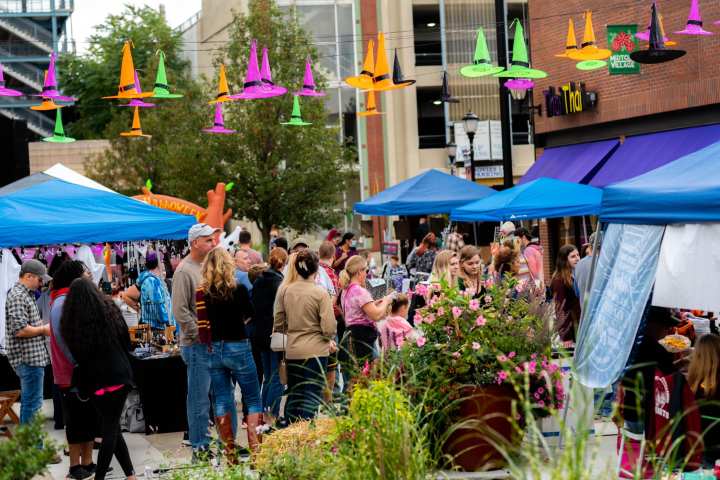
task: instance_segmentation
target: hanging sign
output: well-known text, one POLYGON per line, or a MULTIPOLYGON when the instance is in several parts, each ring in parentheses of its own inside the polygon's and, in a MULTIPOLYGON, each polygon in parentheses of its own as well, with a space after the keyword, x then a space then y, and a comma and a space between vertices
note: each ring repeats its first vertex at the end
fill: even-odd
POLYGON ((584 82, 579 83, 571 82, 557 88, 551 87, 543 92, 545 99, 547 116, 550 117, 582 113, 589 110, 593 110, 596 106, 598 101, 598 96, 596 92, 587 91, 584 82))
MULTIPOLYGON (((474 161, 490 160, 490 127, 488 121, 479 121, 474 140, 474 161)), ((454 136, 457 147, 456 159, 456 163, 469 165, 470 157, 470 149, 469 139, 466 133, 462 122, 458 122, 454 124, 454 136)))
POLYGON ((608 44, 612 53, 608 61, 608 70, 611 75, 640 74, 640 64, 634 61, 630 58, 630 54, 638 49, 638 42, 635 36, 637 32, 637 24, 631 25, 607 25, 608 44))

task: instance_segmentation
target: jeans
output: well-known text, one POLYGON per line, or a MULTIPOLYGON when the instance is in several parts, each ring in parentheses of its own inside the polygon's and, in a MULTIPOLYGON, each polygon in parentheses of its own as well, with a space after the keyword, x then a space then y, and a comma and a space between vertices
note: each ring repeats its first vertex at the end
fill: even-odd
POLYGON ((280 383, 279 372, 279 365, 282 353, 270 350, 260 352, 263 370, 262 397, 262 403, 264 411, 270 411, 275 418, 279 417, 280 406, 281 398, 284 392, 284 386, 280 383))
POLYGON ((286 415, 291 421, 301 419, 311 419, 315 417, 319 406, 323 400, 323 393, 326 383, 325 373, 327 369, 327 357, 314 357, 306 360, 287 360, 288 368, 288 397, 286 407, 286 415))
MULTIPOLYGON (((260 397, 260 389, 250 344, 248 340, 241 341, 217 341, 212 343, 212 351, 209 358, 210 362, 210 374, 214 398, 215 416, 220 417, 228 413, 235 416, 234 390, 233 379, 241 388, 243 405, 247 405, 249 415, 262 413, 262 407, 260 397)), ((233 421, 234 433, 236 433, 236 421, 233 421)))
POLYGON ((120 429, 120 417, 128 395, 128 387, 126 386, 119 390, 101 395, 93 395, 93 400, 101 417, 101 430, 102 442, 98 454, 95 475, 96 480, 104 480, 113 455, 116 457, 126 477, 134 475, 134 469, 128 448, 120 429))
POLYGON ((44 367, 29 366, 23 362, 14 368, 20 380, 21 388, 21 401, 20 424, 30 423, 35 415, 39 412, 42 406, 43 398, 44 367))
POLYGON ((189 439, 193 449, 207 448, 211 442, 208 434, 210 402, 209 398, 211 381, 210 374, 208 346, 201 344, 181 347, 181 355, 187 367, 187 411, 189 434, 189 439))

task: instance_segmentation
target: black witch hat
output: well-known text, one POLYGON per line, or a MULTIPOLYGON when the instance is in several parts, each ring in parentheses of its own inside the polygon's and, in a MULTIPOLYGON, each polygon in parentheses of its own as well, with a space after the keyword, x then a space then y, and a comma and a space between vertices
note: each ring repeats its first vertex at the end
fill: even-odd
POLYGON ((459 99, 452 97, 449 91, 447 75, 447 71, 443 71, 443 76, 441 96, 441 101, 444 103, 459 103, 460 101, 459 99))
POLYGON ((395 50, 393 70, 393 83, 396 85, 406 87, 404 86, 409 86, 416 83, 416 80, 407 80, 403 78, 403 75, 397 54, 397 50, 395 50))
POLYGON ((656 4, 653 3, 651 9, 651 20, 649 36, 649 45, 647 50, 636 51, 630 54, 631 59, 642 64, 655 64, 662 63, 674 60, 686 54, 685 50, 673 50, 665 48, 664 40, 662 34, 659 24, 656 4))

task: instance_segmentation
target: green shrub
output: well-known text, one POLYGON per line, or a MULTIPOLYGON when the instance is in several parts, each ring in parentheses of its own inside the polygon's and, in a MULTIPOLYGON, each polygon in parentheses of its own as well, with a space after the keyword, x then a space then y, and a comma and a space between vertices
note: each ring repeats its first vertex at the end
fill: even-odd
POLYGON ((56 455, 55 444, 48 439, 47 435, 43 430, 43 419, 38 414, 32 423, 21 425, 16 429, 12 438, 8 440, 0 442, 0 480, 29 480, 45 471, 47 466, 56 455))

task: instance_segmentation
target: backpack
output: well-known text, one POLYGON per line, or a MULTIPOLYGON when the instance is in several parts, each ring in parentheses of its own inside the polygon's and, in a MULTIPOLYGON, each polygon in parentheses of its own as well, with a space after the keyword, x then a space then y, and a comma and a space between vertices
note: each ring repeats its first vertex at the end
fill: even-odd
POLYGON ((138 390, 134 389, 129 392, 120 417, 120 423, 121 431, 132 433, 146 433, 146 427, 142 405, 138 390))

